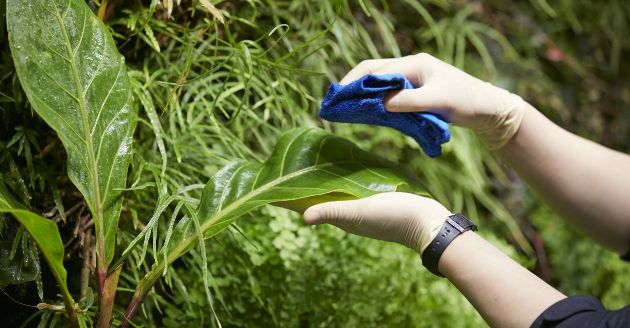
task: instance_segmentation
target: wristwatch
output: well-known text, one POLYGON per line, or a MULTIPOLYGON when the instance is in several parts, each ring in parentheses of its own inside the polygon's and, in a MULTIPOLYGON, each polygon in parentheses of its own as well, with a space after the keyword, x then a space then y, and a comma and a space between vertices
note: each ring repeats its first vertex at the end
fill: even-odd
POLYGON ((470 221, 463 215, 459 213, 449 216, 443 224, 439 232, 436 236, 424 251, 421 257, 423 265, 432 273, 440 277, 443 277, 438 268, 439 259, 444 251, 455 238, 464 232, 469 230, 476 231, 478 227, 470 221))

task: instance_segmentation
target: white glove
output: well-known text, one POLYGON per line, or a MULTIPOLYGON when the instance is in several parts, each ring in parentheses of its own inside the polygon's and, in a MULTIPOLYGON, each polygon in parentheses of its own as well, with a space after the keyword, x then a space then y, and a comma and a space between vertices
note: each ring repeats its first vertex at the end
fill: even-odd
POLYGON ((329 223, 351 233, 371 238, 400 243, 412 249, 421 254, 438 233, 443 223, 452 213, 435 200, 408 193, 396 192, 387 192, 356 200, 328 202, 312 206, 304 212, 304 219, 307 224, 314 224, 329 223))
POLYGON ((395 112, 420 112, 425 111, 437 114, 453 124, 474 130, 490 149, 495 150, 504 146, 515 134, 519 128, 527 105, 519 96, 476 78, 460 70, 425 53, 415 55, 400 58, 367 60, 362 62, 353 69, 342 79, 341 84, 347 84, 367 74, 383 74, 400 73, 407 77, 416 87, 422 87, 414 89, 407 89, 392 93, 385 101, 385 106, 388 111, 395 112))

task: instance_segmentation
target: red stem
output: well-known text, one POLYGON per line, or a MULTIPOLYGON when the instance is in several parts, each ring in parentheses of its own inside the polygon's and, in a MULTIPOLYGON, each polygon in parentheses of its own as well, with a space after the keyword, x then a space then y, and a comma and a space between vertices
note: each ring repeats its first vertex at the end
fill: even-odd
POLYGON ((138 311, 147 293, 147 292, 141 290, 137 290, 134 295, 121 321, 120 328, 127 328, 130 321, 135 315, 138 311))
POLYGON ((112 316, 112 312, 115 298, 116 289, 118 282, 119 277, 121 272, 122 266, 120 266, 107 276, 101 289, 101 298, 99 304, 99 315, 97 327, 100 328, 106 328, 110 326, 112 316))

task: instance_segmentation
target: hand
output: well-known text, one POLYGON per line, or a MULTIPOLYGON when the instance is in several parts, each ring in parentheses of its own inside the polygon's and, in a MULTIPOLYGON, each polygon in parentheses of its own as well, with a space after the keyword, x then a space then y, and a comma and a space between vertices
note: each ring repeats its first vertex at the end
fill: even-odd
POLYGON ((362 62, 353 69, 341 80, 340 84, 346 84, 355 80, 366 74, 381 74, 400 73, 407 77, 415 86, 421 88, 401 90, 393 93, 384 101, 385 108, 391 112, 417 112, 428 111, 439 115, 451 123, 474 130, 491 149, 498 149, 505 145, 514 135, 519 127, 527 104, 518 96, 491 84, 480 80, 460 70, 425 53, 415 55, 400 58, 367 60, 362 62))
POLYGON ((408 193, 396 192, 387 192, 356 200, 328 202, 312 206, 304 212, 304 219, 307 224, 314 224, 329 223, 351 233, 371 238, 401 243, 421 254, 438 233, 443 223, 452 213, 435 200, 408 193))

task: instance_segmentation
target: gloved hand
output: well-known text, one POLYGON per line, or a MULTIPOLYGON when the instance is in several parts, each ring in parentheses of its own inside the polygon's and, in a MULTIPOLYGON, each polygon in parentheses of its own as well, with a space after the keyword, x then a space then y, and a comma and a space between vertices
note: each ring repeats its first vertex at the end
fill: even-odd
POLYGON ((435 200, 413 194, 400 192, 387 192, 356 200, 328 202, 312 206, 304 212, 304 219, 307 224, 314 224, 329 223, 351 233, 376 239, 400 243, 412 249, 421 254, 438 233, 443 223, 452 213, 435 200))
POLYGON ((492 151, 501 148, 514 136, 520 125, 524 112, 527 107, 525 102, 517 95, 478 79, 462 71, 425 53, 415 55, 400 58, 367 60, 362 62, 353 69, 341 80, 340 84, 346 84, 357 79, 366 74, 382 74, 399 73, 404 75, 416 86, 421 88, 402 90, 391 94, 385 101, 385 108, 392 112, 415 112, 428 111, 439 115, 453 124, 474 130, 492 151))

